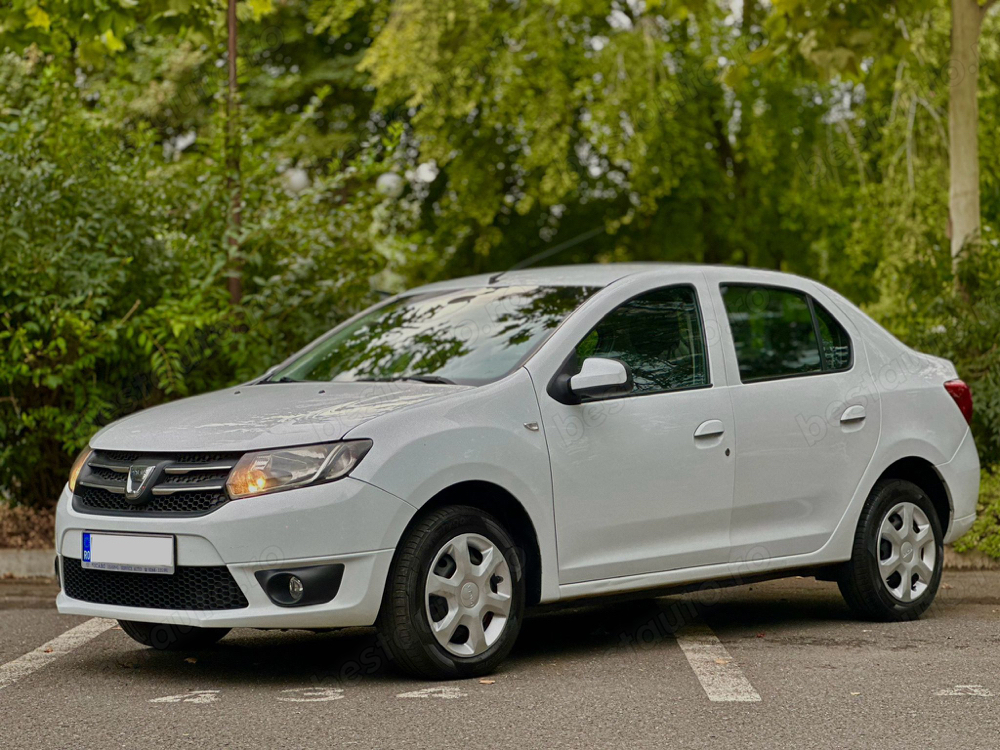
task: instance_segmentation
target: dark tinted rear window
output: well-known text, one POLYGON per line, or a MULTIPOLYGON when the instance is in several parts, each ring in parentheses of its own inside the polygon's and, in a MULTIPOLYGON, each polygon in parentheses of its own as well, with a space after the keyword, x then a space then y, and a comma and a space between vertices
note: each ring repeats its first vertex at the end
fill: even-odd
POLYGON ((814 324, 806 294, 766 286, 724 286, 723 295, 734 342, 741 378, 745 382, 821 372, 822 362, 814 324))
POLYGON ((851 343, 848 334, 834 316, 808 295, 795 290, 765 286, 735 284, 721 287, 733 339, 742 383, 849 369, 852 363, 851 343))

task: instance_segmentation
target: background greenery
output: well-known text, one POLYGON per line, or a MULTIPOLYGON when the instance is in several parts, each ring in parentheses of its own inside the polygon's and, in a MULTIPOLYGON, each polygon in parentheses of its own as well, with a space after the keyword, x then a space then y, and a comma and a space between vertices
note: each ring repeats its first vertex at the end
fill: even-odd
MULTIPOLYGON (((54 502, 73 457, 98 427, 133 410, 253 377, 383 292, 442 277, 504 269, 518 263, 653 260, 748 264, 806 274, 845 293, 910 345, 954 360, 976 395, 975 433, 984 467, 1000 463, 1000 180, 998 176, 1000 97, 1000 12, 986 15, 978 51, 982 237, 964 253, 955 278, 948 237, 949 3, 929 0, 881 3, 731 0, 256 0, 239 4, 239 120, 227 113, 224 4, 215 0, 2 0, 0 9, 0 187, 0 491, 10 502, 44 507, 54 502), (239 225, 232 218, 231 157, 239 145, 239 225), (225 285, 237 271, 243 295, 235 305, 225 285), (225 140, 228 123, 236 121, 238 145, 225 140)), ((986 470, 983 516, 966 542, 1000 558, 1000 483, 986 470)))

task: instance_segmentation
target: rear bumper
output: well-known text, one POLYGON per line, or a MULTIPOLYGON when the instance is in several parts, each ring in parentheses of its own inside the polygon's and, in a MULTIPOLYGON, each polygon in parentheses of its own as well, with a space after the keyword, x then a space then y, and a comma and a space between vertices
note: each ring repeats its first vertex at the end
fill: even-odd
POLYGON ((945 544, 951 543, 967 532, 975 520, 980 488, 980 465, 978 455, 972 434, 970 429, 966 434, 958 450, 952 459, 935 467, 947 487, 952 513, 952 518, 945 535, 945 544))
POLYGON ((365 482, 347 478, 338 482, 231 502, 206 515, 193 518, 103 516, 80 513, 71 507, 71 494, 65 489, 57 506, 56 543, 59 558, 82 558, 82 532, 87 531, 169 534, 176 536, 176 566, 226 566, 248 603, 245 608, 218 610, 162 609, 89 602, 67 596, 64 582, 56 602, 60 613, 204 627, 319 628, 369 626, 375 622, 396 544, 415 509, 403 501, 365 482), (345 570, 337 593, 330 602, 297 607, 279 606, 270 600, 255 575, 257 571, 343 564, 345 570))

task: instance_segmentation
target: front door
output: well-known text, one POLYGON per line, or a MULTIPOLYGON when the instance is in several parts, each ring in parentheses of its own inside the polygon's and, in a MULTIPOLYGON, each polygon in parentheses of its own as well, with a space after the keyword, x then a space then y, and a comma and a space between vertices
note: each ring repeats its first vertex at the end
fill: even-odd
POLYGON ((692 277, 692 283, 667 286, 640 293, 616 306, 575 343, 575 366, 590 356, 621 360, 631 369, 635 385, 632 394, 577 404, 559 402, 536 383, 552 468, 560 584, 566 584, 661 571, 728 561, 734 471, 729 452, 734 440, 732 408, 724 380, 717 335, 706 340, 706 312, 715 331, 712 304, 703 309, 707 289, 700 277, 692 277))

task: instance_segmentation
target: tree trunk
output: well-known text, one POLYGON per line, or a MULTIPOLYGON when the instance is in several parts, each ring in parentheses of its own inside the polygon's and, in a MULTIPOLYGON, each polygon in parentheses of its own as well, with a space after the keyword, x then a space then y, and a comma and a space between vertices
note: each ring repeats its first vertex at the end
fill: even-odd
POLYGON ((980 231, 980 197, 977 129, 978 125, 978 111, 977 96, 979 67, 978 46, 982 23, 986 8, 979 6, 977 0, 951 0, 952 16, 949 111, 949 146, 950 188, 949 203, 951 252, 953 269, 957 273, 963 252, 969 244, 978 240, 980 231))
POLYGON ((227 186, 230 197, 228 226, 229 266, 227 285, 231 302, 234 306, 240 304, 242 297, 241 261, 239 251, 242 200, 239 131, 238 125, 237 38, 236 0, 228 0, 228 86, 226 104, 227 129, 226 134, 226 152, 227 186))
MULTIPOLYGON (((749 140, 753 113, 753 102, 751 96, 742 96, 740 100, 741 108, 741 115, 737 137, 737 149, 741 152, 738 159, 734 152, 733 167, 734 191, 737 199, 736 218, 741 255, 740 262, 745 266, 749 267, 753 265, 753 256, 760 257, 760 238, 752 234, 747 225, 746 218, 751 212, 742 210, 748 204, 748 192, 745 179, 748 154, 745 146, 749 140)), ((741 37, 737 54, 745 58, 736 62, 746 63, 749 55, 756 47, 751 48, 754 38, 754 28, 759 26, 759 0, 742 0, 741 37)))

